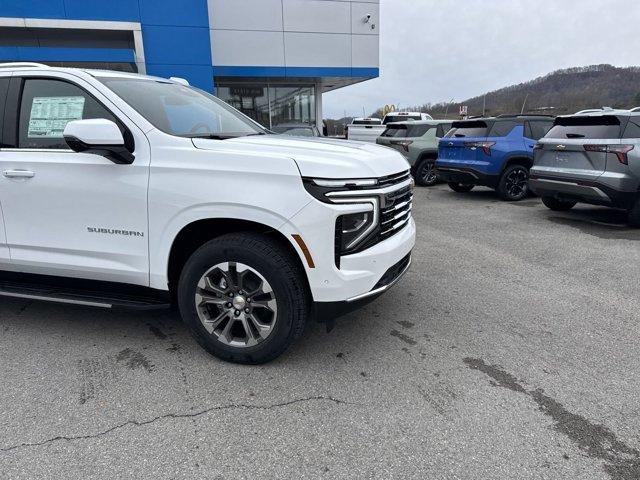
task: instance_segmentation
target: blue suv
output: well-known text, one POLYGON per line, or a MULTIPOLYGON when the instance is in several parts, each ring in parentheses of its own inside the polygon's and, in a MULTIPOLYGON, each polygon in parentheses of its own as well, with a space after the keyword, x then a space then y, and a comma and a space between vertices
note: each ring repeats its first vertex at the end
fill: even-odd
POLYGON ((436 163, 437 174, 440 179, 448 183, 449 187, 456 192, 468 192, 477 185, 495 188, 502 200, 517 201, 527 197, 529 170, 533 164, 533 154, 535 143, 549 131, 555 118, 548 116, 516 115, 503 115, 497 117, 466 120, 454 122, 451 129, 439 143, 438 159, 436 163))

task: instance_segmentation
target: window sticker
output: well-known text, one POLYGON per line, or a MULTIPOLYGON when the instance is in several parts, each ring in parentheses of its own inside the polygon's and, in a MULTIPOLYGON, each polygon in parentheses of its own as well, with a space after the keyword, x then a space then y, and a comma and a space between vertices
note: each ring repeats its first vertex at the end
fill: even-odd
POLYGON ((73 120, 81 120, 83 113, 85 100, 85 96, 72 96, 68 97, 36 97, 33 99, 30 116, 27 137, 30 138, 62 138, 64 129, 67 123, 73 120))

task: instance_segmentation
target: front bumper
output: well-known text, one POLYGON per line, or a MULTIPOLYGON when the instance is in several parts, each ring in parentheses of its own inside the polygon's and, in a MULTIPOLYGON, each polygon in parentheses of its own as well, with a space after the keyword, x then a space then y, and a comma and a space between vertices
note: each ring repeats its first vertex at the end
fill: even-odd
POLYGON ((409 255, 415 244, 416 232, 415 222, 412 217, 407 224, 393 235, 363 251, 353 254, 340 257, 339 269, 336 265, 334 253, 335 243, 335 219, 342 214, 361 210, 363 205, 353 204, 327 204, 314 200, 281 227, 281 231, 289 238, 294 234, 299 234, 306 244, 315 264, 313 269, 302 257, 314 302, 342 302, 355 303, 359 300, 374 297, 392 286, 378 285, 388 271, 409 255))
POLYGON ((336 318, 356 310, 373 301, 401 280, 401 279, 409 269, 411 264, 411 253, 399 262, 387 270, 387 271, 373 289, 368 292, 362 294, 348 299, 344 301, 334 302, 316 302, 314 306, 316 319, 321 322, 329 323, 336 318))

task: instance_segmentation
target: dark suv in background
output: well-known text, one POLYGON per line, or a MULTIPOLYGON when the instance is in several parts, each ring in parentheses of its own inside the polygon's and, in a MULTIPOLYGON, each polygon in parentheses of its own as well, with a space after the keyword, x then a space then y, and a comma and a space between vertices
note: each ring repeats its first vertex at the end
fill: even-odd
POLYGON ((629 223, 633 226, 640 226, 640 112, 621 110, 606 110, 585 114, 557 118, 552 129, 536 146, 534 166, 531 170, 530 187, 541 196, 544 204, 552 210, 568 210, 578 202, 627 209, 629 223))
POLYGON ((527 194, 529 170, 533 164, 533 151, 537 140, 544 136, 553 124, 553 117, 547 116, 519 115, 505 115, 497 117, 473 119, 454 122, 451 129, 439 143, 438 159, 436 163, 437 174, 440 179, 448 183, 450 188, 457 192, 468 192, 477 185, 495 188, 502 199, 512 201, 522 200, 527 194))

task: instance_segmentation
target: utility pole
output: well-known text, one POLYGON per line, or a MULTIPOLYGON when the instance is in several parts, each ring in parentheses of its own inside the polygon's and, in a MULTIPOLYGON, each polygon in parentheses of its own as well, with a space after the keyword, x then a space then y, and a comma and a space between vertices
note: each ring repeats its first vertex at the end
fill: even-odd
POLYGON ((445 119, 447 118, 448 112, 450 105, 454 102, 454 98, 452 98, 447 104, 447 106, 445 112, 445 119))
POLYGON ((523 102, 521 113, 522 114, 524 114, 525 108, 526 103, 529 95, 529 93, 527 93, 523 102))
POLYGON ((482 116, 484 117, 485 116, 486 108, 486 93, 483 97, 483 112, 482 116))

